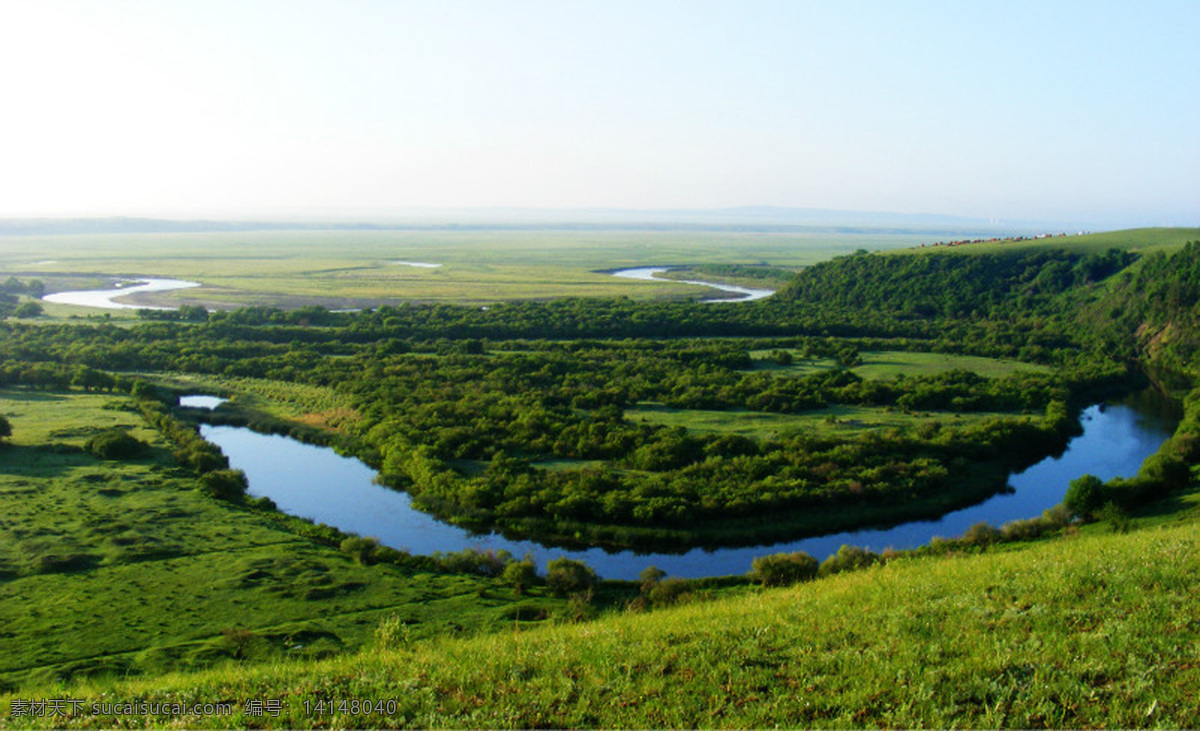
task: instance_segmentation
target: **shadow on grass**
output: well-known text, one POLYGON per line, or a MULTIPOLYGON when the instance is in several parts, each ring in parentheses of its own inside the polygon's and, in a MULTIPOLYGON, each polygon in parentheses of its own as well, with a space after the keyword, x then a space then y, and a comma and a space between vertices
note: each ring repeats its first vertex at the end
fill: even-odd
POLYGON ((0 474, 29 476, 34 477, 56 477, 64 475, 81 466, 93 464, 97 461, 80 447, 64 444, 44 444, 32 446, 7 444, 0 444, 0 474))
POLYGON ((1138 518, 1153 519, 1157 522, 1167 519, 1178 519, 1182 516, 1200 512, 1200 485, 1194 484, 1140 508, 1133 512, 1133 516, 1138 518))
POLYGON ((56 393, 43 391, 23 390, 14 390, 4 389, 0 391, 0 403, 5 401, 24 402, 53 402, 66 400, 70 397, 56 393))

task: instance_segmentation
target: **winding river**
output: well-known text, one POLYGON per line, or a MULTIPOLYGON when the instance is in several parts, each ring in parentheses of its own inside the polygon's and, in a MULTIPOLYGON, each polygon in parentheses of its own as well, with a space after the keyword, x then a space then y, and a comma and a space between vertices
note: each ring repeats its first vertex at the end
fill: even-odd
POLYGON ((104 290, 92 290, 66 291, 45 295, 42 299, 49 302, 109 309, 131 309, 172 310, 177 308, 117 302, 115 298, 141 293, 170 291, 201 286, 201 283, 172 279, 150 278, 140 278, 129 283, 104 290))
POLYGON ((933 520, 908 522, 891 528, 851 531, 767 545, 707 550, 698 548, 682 554, 613 552, 598 548, 576 551, 547 547, 529 540, 510 540, 498 534, 477 535, 412 508, 409 495, 376 484, 374 471, 360 461, 338 455, 331 449, 304 444, 286 437, 260 434, 241 427, 203 425, 200 431, 205 438, 221 447, 234 467, 246 471, 251 495, 270 497, 282 511, 335 526, 345 531, 378 538, 384 544, 419 555, 468 548, 506 550, 517 556, 532 554, 543 570, 549 560, 563 556, 585 561, 606 579, 634 579, 645 566, 655 565, 673 576, 689 578, 747 573, 754 557, 777 552, 805 551, 821 560, 846 543, 875 550, 912 548, 928 543, 934 536, 955 537, 977 522, 985 520, 997 526, 1014 519, 1033 517, 1061 501, 1070 480, 1088 472, 1104 479, 1135 474, 1143 461, 1172 434, 1178 419, 1160 397, 1158 401, 1144 394, 1116 403, 1092 406, 1082 413, 1083 434, 1071 440, 1063 454, 1046 459, 1009 478, 1012 490, 933 520))
POLYGON ((656 275, 669 271, 675 267, 660 267, 644 267, 625 269, 609 272, 613 276, 646 281, 675 282, 704 286, 741 295, 735 298, 716 298, 700 300, 704 303, 721 303, 744 302, 766 298, 774 294, 775 290, 750 288, 727 284, 693 280, 685 280, 663 279, 656 275))

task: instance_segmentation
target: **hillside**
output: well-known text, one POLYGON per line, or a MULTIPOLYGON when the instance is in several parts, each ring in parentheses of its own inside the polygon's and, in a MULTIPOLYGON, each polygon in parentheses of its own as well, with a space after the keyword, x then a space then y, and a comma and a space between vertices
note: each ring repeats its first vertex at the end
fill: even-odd
MULTIPOLYGON (((1151 512, 1170 511, 1173 518, 1144 518, 1129 535, 1102 528, 1013 550, 907 559, 790 588, 642 614, 620 614, 588 623, 475 637, 403 643, 333 660, 240 667, 133 681, 96 682, 53 693, 87 702, 210 703, 219 699, 237 703, 233 716, 150 717, 146 722, 197 727, 629 727, 762 726, 1195 727, 1200 719, 1195 689, 1200 683, 1200 601, 1200 534, 1195 523, 1200 496, 1193 492, 1151 512), (245 700, 282 700, 281 715, 257 717, 245 714, 245 700), (380 700, 382 713, 335 712, 339 699, 380 700)), ((8 715, 14 701, 52 691, 32 690, 5 700, 5 722, 12 726, 112 725, 114 717, 30 721, 8 715)))

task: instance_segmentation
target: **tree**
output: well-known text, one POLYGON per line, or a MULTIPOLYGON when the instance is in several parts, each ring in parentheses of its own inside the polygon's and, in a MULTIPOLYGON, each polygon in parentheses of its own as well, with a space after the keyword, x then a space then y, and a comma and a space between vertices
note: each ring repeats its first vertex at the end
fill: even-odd
POLYGON ((1090 474, 1086 474, 1071 481, 1062 503, 1075 516, 1081 518, 1087 518, 1102 507, 1104 483, 1097 477, 1090 474))
POLYGON ((30 318, 37 317, 43 314, 44 310, 40 303, 33 301, 26 301, 17 306, 13 313, 16 317, 23 318, 30 318))
POLYGON ((666 577, 666 572, 652 565, 648 566, 639 573, 640 586, 641 592, 644 596, 648 596, 651 591, 662 579, 666 577))
POLYGON ((547 566, 546 582, 551 591, 557 595, 562 596, 587 592, 592 588, 597 579, 595 572, 583 562, 562 557, 549 562, 547 566))
POLYGON ((12 428, 10 422, 4 416, 0 415, 0 440, 10 437, 12 434, 12 428))
POLYGON ((200 477, 204 489, 217 498, 228 500, 233 500, 245 494, 248 486, 247 480, 244 472, 240 470, 216 469, 205 473, 200 477))
POLYGON ((536 583, 538 577, 536 567, 530 559, 518 561, 511 561, 505 566, 501 575, 502 581, 513 588, 515 594, 519 595, 536 583))

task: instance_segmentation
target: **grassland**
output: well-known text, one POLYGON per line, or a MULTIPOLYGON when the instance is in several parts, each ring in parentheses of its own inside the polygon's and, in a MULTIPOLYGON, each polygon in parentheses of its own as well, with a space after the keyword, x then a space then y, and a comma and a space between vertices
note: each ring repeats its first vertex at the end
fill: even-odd
MULTIPOLYGON (((207 727, 269 726, 284 727, 830 727, 1197 727, 1200 709, 1195 690, 1200 684, 1200 537, 1196 530, 1198 495, 1193 491, 1152 507, 1123 535, 1098 524, 1056 539, 974 553, 913 557, 792 587, 643 613, 613 614, 592 622, 467 638, 440 638, 323 660, 223 668, 143 680, 102 680, 70 686, 31 687, 0 702, 0 709, 15 699, 66 697, 90 702, 235 702, 234 715, 133 718, 122 721, 207 727), (317 712, 319 702, 342 699, 393 701, 393 713, 317 712), (277 717, 246 716, 244 701, 279 698, 282 709, 277 717)), ((119 719, 83 716, 75 719, 5 718, 11 726, 106 726, 119 719)))
POLYGON ((806 433, 827 437, 848 436, 870 430, 891 429, 912 430, 924 424, 959 425, 963 426, 999 416, 1010 417, 1014 414, 993 412, 942 413, 938 412, 907 413, 895 409, 838 405, 799 414, 786 414, 759 412, 675 409, 647 402, 625 412, 626 419, 673 427, 682 427, 694 433, 709 434, 735 434, 756 439, 767 439, 791 433, 806 433))
POLYGON ((116 397, 101 394, 29 392, 9 389, 0 391, 0 412, 13 424, 13 438, 0 446, 0 631, 0 686, 40 678, 99 673, 123 674, 204 665, 230 657, 313 657, 357 647, 370 640, 383 617, 397 615, 411 637, 510 628, 517 617, 531 618, 553 614, 563 604, 535 594, 517 598, 497 581, 470 576, 418 572, 393 566, 360 566, 336 550, 301 539, 271 514, 245 510, 205 495, 192 475, 174 467, 167 445, 116 397), (88 436, 108 428, 126 428, 150 447, 142 457, 128 461, 100 461, 81 449, 88 436))
MULTIPOLYGON (((1007 376, 1017 372, 1049 372, 1049 367, 1011 360, 951 354, 904 351, 864 351, 860 353, 861 363, 850 370, 863 379, 888 379, 899 375, 910 376, 928 375, 953 370, 967 370, 987 378, 1007 376)), ((752 350, 750 354, 756 369, 767 370, 778 375, 801 376, 840 367, 834 358, 805 358, 797 351, 788 351, 794 360, 791 365, 780 365, 774 359, 775 350, 752 350)))
MULTIPOLYGON (((874 249, 915 244, 923 238, 909 234, 854 235, 713 231, 308 231, 166 234, 25 236, 0 238, 0 274, 42 278, 52 290, 97 288, 112 277, 159 276, 203 282, 203 288, 146 296, 145 303, 204 305, 208 306, 321 304, 332 307, 353 307, 400 301, 484 303, 513 299, 544 299, 573 296, 624 296, 639 299, 704 296, 711 289, 667 281, 646 282, 616 279, 603 272, 621 267, 710 263, 761 264, 796 268, 864 247, 874 249), (407 266, 398 262, 439 263, 437 268, 407 266)), ((54 308, 50 314, 68 315, 82 312, 54 308)))
MULTIPOLYGON (((914 250, 921 253, 947 253, 966 254, 995 253, 1001 251, 1028 251, 1066 249, 1083 253, 1099 253, 1114 248, 1141 253, 1165 252, 1170 253, 1180 248, 1189 241, 1200 240, 1200 228, 1143 228, 1023 240, 972 243, 951 247, 939 247, 929 246, 914 250)), ((902 249, 895 253, 913 253, 913 249, 902 249)))

